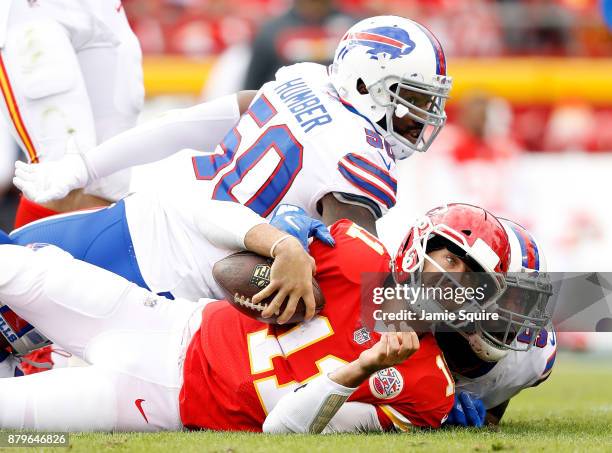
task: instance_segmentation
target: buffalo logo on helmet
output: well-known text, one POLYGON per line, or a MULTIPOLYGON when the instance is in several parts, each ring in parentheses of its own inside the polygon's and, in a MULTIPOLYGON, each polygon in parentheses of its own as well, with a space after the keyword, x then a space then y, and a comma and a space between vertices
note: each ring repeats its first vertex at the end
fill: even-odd
POLYGON ((416 44, 411 40, 407 31, 398 27, 383 26, 346 34, 344 39, 349 41, 348 45, 340 51, 339 58, 343 58, 350 49, 357 45, 365 46, 370 48, 367 52, 371 59, 377 59, 380 54, 387 54, 392 59, 407 55, 414 50, 416 44))
POLYGON ((395 367, 390 367, 379 371, 371 376, 369 382, 370 389, 373 395, 381 399, 390 399, 400 394, 403 388, 403 379, 401 374, 395 367))

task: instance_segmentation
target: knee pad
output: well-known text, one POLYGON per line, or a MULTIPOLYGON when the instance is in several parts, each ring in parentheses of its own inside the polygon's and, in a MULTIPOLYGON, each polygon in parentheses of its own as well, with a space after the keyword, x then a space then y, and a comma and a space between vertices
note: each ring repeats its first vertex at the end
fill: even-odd
POLYGON ((24 23, 9 30, 7 41, 6 50, 11 57, 10 62, 17 65, 18 83, 26 97, 33 100, 63 93, 69 91, 75 86, 79 69, 78 62, 72 45, 65 29, 54 20, 38 20, 24 23))

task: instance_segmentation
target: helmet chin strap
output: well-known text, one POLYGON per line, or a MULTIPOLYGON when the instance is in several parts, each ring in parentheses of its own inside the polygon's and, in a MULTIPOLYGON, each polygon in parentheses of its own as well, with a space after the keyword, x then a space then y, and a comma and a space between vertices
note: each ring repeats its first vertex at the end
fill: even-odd
POLYGON ((415 150, 407 146, 400 141, 395 138, 392 133, 388 131, 377 123, 374 123, 375 127, 377 131, 384 139, 390 146, 393 154, 396 159, 401 160, 405 159, 411 156, 415 151, 415 150))
POLYGON ((415 151, 414 149, 408 147, 403 144, 390 134, 385 138, 391 147, 393 153, 396 158, 402 160, 407 158, 411 156, 415 151))
POLYGON ((508 353, 508 349, 502 349, 493 345, 487 341, 480 335, 476 333, 471 334, 467 334, 466 338, 472 350, 479 359, 488 362, 497 362, 506 356, 508 353))

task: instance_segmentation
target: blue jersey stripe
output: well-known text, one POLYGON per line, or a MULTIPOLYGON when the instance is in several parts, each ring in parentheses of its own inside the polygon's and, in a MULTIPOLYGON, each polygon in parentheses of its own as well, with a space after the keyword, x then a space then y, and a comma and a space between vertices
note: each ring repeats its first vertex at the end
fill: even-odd
POLYGON ((395 205, 395 200, 379 188, 366 179, 351 170, 343 163, 339 161, 338 169, 343 176, 350 182, 376 200, 383 204, 388 208, 390 208, 395 205))
POLYGON ((389 187, 393 193, 397 193, 397 183, 394 178, 391 177, 389 173, 369 162, 363 158, 354 154, 350 153, 345 156, 350 162, 376 177, 389 187))

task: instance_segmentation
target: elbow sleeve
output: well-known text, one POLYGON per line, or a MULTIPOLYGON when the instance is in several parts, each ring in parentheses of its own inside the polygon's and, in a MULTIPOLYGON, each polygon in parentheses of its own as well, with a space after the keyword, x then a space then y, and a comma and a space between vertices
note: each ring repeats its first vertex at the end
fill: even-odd
POLYGON ((142 124, 115 136, 89 151, 86 156, 89 173, 93 180, 110 175, 119 170, 160 160, 187 148, 212 152, 241 117, 236 93, 188 108, 170 111, 156 119, 142 124))
POLYGON ((245 249, 244 239, 246 235, 253 227, 266 222, 263 218, 253 211, 246 207, 237 203, 225 201, 210 200, 205 202, 196 215, 195 221, 200 232, 213 244, 218 247, 234 250, 241 250, 245 249))

